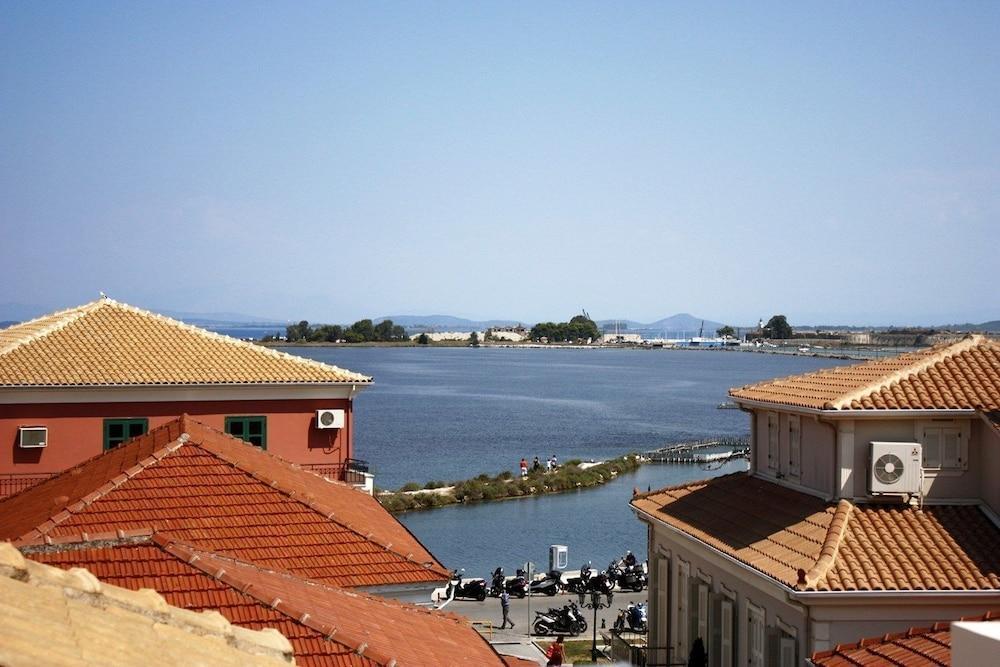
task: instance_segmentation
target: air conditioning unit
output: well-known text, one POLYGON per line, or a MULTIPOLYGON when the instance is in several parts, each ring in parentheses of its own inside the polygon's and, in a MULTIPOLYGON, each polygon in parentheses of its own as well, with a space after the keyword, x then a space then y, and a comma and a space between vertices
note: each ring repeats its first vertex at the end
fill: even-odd
POLYGON ((19 427, 19 448, 44 448, 47 444, 47 427, 19 427))
POLYGON ((321 409, 317 411, 316 423, 318 429, 339 429, 344 427, 345 423, 345 411, 342 409, 321 409))
POLYGON ((872 494, 913 495, 921 492, 922 451, 920 443, 876 442, 871 442, 869 489, 872 494))

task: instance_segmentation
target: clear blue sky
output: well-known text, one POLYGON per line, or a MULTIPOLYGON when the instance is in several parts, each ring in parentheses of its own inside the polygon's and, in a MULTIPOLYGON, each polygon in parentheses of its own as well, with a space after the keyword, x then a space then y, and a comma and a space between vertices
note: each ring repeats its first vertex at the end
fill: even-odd
POLYGON ((736 324, 784 312, 792 323, 896 323, 976 321, 1000 318, 997 242, 1000 229, 1000 2, 611 3, 561 2, 351 3, 3 2, 0 10, 0 301, 66 307, 94 299, 99 290, 143 308, 232 312, 347 322, 367 315, 447 313, 475 318, 566 319, 584 306, 596 318, 626 317, 647 321, 681 311, 736 324))

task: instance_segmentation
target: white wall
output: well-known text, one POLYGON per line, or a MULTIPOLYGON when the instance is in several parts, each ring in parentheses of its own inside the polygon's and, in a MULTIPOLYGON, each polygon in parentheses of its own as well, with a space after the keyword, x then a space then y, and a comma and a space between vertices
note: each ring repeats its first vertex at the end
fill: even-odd
POLYGON ((971 425, 972 436, 970 440, 970 447, 974 448, 979 452, 980 468, 980 496, 993 511, 1000 514, 1000 434, 996 429, 979 419, 971 425))
POLYGON ((836 438, 832 427, 820 422, 810 415, 799 415, 800 441, 800 471, 797 477, 790 473, 790 432, 789 423, 792 413, 763 410, 757 410, 754 440, 756 469, 761 476, 778 480, 830 498, 835 495, 834 474, 836 455, 836 438), (776 461, 768 462, 768 414, 776 414, 778 418, 778 453, 776 461))

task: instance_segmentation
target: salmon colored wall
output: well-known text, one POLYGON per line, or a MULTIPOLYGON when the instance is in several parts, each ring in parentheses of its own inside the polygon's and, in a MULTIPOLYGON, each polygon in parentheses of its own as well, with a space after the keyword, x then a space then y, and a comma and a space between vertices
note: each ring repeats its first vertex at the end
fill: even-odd
POLYGON ((300 399, 296 400, 276 400, 71 404, 0 405, 0 473, 55 473, 103 452, 103 419, 108 418, 148 418, 150 430, 185 413, 222 432, 226 416, 267 416, 267 451, 295 463, 310 464, 337 464, 353 456, 353 418, 351 401, 347 399, 300 399), (23 449, 17 446, 19 426, 48 426, 48 444, 45 448, 23 449), (316 409, 342 409, 346 411, 345 428, 321 430, 315 427, 316 409))

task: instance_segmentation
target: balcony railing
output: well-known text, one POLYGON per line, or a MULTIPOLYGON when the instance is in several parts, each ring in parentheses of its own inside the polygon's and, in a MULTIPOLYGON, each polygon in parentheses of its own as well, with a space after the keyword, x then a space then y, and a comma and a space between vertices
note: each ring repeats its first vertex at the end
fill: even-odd
POLYGON ((0 474, 0 498, 4 498, 29 488, 53 476, 56 473, 7 473, 5 474, 0 474))
POLYGON ((323 476, 348 483, 363 485, 365 482, 365 475, 369 470, 369 465, 367 461, 356 459, 348 459, 343 462, 335 464, 300 464, 300 467, 323 476))

